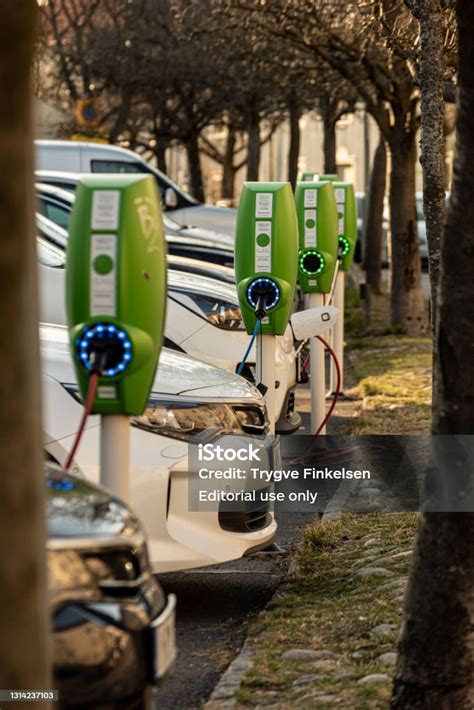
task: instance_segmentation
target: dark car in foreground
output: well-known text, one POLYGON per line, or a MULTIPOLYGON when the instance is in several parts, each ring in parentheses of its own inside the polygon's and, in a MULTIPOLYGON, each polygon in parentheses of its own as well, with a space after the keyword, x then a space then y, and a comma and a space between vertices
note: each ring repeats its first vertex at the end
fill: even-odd
POLYGON ((140 710, 151 708, 154 687, 173 665, 175 654, 174 614, 176 601, 174 595, 166 596, 150 569, 145 538, 139 521, 125 504, 102 489, 48 465, 44 473, 47 496, 48 540, 47 544, 49 609, 51 617, 54 672, 54 687, 59 689, 60 708, 140 710))

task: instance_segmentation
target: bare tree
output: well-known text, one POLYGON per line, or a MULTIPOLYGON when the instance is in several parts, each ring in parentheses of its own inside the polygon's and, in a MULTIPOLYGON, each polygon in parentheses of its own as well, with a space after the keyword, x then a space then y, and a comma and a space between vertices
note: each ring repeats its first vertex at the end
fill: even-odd
POLYGON ((381 292, 381 276, 383 233, 383 218, 387 163, 386 151, 384 138, 380 136, 379 143, 374 156, 370 180, 369 192, 365 198, 368 202, 366 212, 367 218, 364 227, 364 269, 366 273, 367 283, 373 292, 377 294, 381 292))
POLYGON ((445 135, 445 85, 451 75, 444 56, 451 53, 455 42, 455 33, 453 29, 452 14, 446 0, 405 0, 405 3, 419 22, 419 49, 416 56, 418 65, 415 80, 419 84, 421 92, 421 162, 423 173, 423 200, 429 257, 429 268, 431 288, 431 309, 433 330, 434 325, 439 274, 440 246, 445 214, 445 157, 444 153, 445 135))
POLYGON ((413 332, 426 329, 424 302, 421 286, 421 276, 415 202, 416 137, 418 126, 419 92, 414 83, 413 64, 407 50, 417 32, 416 22, 404 5, 397 0, 363 3, 319 0, 310 4, 302 0, 274 0, 263 5, 257 0, 238 0, 235 11, 259 25, 260 31, 298 48, 299 52, 319 65, 324 65, 351 85, 375 120, 390 150, 391 158, 390 188, 391 236, 391 320, 393 325, 400 325, 413 332))
MULTIPOLYGON (((35 246, 33 222, 33 141, 31 121, 31 70, 37 3, 2 3, 0 30, 0 89, 3 109, 0 113, 0 153, 3 169, 0 175, 0 187, 3 198, 0 219, 2 246, 0 253, 0 327, 3 334, 0 358, 3 375, 0 385, 0 452, 2 461, 0 495, 0 555, 2 562, 2 581, 0 588, 0 687, 15 689, 46 689, 50 687, 46 587, 45 536, 45 510, 41 455, 38 325, 35 246)), ((39 701, 38 707, 50 706, 39 701)), ((31 705, 25 702, 18 707, 31 705)))
POLYGON ((472 71, 474 63, 474 5, 468 0, 457 0, 457 15, 459 38, 459 58, 457 130, 453 184, 441 244, 441 272, 437 313, 436 344, 438 352, 433 414, 433 433, 450 436, 433 438, 434 461, 441 446, 449 444, 449 455, 433 483, 434 472, 428 479, 433 490, 435 484, 448 493, 444 512, 427 512, 421 517, 405 606, 405 616, 400 643, 392 703, 394 709, 445 709, 468 710, 474 707, 474 645, 473 634, 474 602, 474 516, 472 498, 474 487, 474 454, 471 440, 474 429, 474 372, 472 367, 474 335, 474 281, 472 277, 474 266, 474 86, 472 71), (454 512, 460 508, 467 512, 454 512))

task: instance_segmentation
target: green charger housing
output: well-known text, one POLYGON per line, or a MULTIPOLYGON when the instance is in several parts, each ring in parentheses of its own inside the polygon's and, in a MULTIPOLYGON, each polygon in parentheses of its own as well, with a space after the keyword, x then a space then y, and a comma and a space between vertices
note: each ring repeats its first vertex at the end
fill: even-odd
POLYGON ((298 280, 303 293, 330 293, 337 261, 338 245, 338 221, 336 201, 333 183, 326 181, 296 183, 295 200, 298 219, 299 235, 298 280))
POLYGON ((338 226, 339 248, 340 268, 344 271, 348 271, 353 261, 357 237, 357 206, 353 184, 345 182, 333 182, 335 194, 338 214, 338 226))
POLYGON ((254 332, 257 318, 256 311, 259 296, 265 300, 266 313, 261 322, 261 330, 263 334, 282 335, 286 330, 291 313, 297 281, 298 241, 298 225, 293 193, 289 182, 246 182, 243 187, 237 215, 235 239, 235 271, 238 295, 245 327, 249 334, 254 332))
POLYGON ((160 200, 153 176, 129 175, 84 176, 79 183, 70 224, 66 266, 66 307, 71 349, 80 391, 85 401, 91 374, 97 362, 97 353, 107 366, 102 368, 92 409, 92 413, 138 415, 145 409, 154 379, 163 338, 166 306, 166 251, 160 200))

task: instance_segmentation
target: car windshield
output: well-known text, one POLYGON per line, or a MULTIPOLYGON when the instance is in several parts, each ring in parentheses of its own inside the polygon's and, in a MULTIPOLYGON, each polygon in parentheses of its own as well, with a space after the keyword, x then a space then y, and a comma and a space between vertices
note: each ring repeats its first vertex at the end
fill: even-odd
POLYGON ((38 208, 41 214, 56 225, 63 229, 68 230, 71 216, 71 207, 64 204, 47 195, 39 193, 37 197, 38 208))

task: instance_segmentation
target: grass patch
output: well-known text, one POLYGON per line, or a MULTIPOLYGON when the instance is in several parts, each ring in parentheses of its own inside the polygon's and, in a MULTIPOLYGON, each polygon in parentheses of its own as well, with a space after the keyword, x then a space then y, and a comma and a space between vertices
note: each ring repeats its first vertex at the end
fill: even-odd
POLYGON ((261 615, 250 633, 259 642, 254 644, 256 655, 252 669, 244 679, 238 694, 239 704, 243 707, 255 707, 266 704, 275 692, 275 707, 321 708, 334 706, 323 696, 337 696, 337 708, 368 710, 386 707, 390 697, 391 681, 369 686, 356 684, 359 679, 372 673, 393 673, 376 659, 383 653, 395 650, 396 637, 401 618, 400 587, 391 582, 407 572, 409 561, 403 554, 399 557, 393 555, 412 548, 417 519, 416 514, 385 514, 355 515, 344 514, 339 520, 306 528, 296 557, 297 571, 288 582, 284 591, 261 615), (284 660, 281 655, 289 649, 310 649, 325 652, 328 662, 284 660), (356 577, 354 571, 382 557, 384 567, 396 575, 389 579, 375 576, 356 577), (372 635, 372 629, 382 623, 394 624, 393 634, 382 637, 372 635))
MULTIPOLYGON (((374 297, 372 324, 370 329, 353 337, 348 333, 346 352, 348 377, 355 384, 349 394, 362 401, 356 409, 357 416, 350 421, 351 434, 421 434, 430 432, 431 420, 431 392, 432 346, 430 337, 404 335, 398 328, 387 328, 388 314, 388 298, 384 296, 374 297)), ((355 309, 356 317, 359 310, 355 309)))

